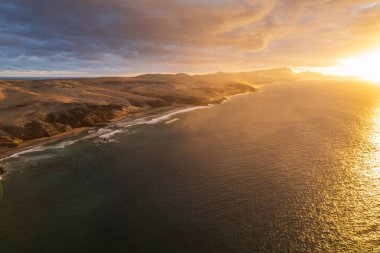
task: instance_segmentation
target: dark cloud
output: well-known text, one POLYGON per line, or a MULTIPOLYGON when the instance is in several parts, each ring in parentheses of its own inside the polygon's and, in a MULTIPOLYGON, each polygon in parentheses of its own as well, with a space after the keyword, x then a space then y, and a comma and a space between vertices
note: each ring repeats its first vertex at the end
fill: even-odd
POLYGON ((148 72, 158 70, 168 72, 179 70, 186 71, 211 71, 215 68, 226 69, 272 65, 314 66, 330 64, 349 53, 362 50, 380 43, 380 3, 376 1, 346 0, 337 1, 333 0, 279 0, 275 1, 227 0, 97 0, 1 0, 0 5, 0 70, 57 70, 72 71, 84 69, 90 73, 148 72))

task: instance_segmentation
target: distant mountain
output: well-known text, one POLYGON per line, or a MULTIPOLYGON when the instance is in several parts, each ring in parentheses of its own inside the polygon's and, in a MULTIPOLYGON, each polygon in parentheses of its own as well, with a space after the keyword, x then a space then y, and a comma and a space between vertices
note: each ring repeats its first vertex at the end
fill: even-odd
POLYGON ((260 70, 248 72, 218 72, 213 74, 197 75, 190 75, 181 73, 177 74, 146 74, 128 78, 129 80, 144 81, 152 81, 175 82, 186 82, 197 83, 201 82, 206 83, 218 83, 222 84, 229 83, 241 83, 251 85, 257 85, 275 83, 289 81, 294 81, 308 79, 324 80, 327 79, 338 79, 337 77, 327 76, 314 72, 308 72, 296 73, 288 68, 275 68, 277 69, 260 70))
POLYGON ((0 153, 29 140, 52 136, 78 128, 95 126, 116 120, 136 113, 151 112, 160 108, 169 108, 196 105, 204 105, 221 102, 228 96, 242 93, 255 91, 254 85, 268 84, 307 79, 323 79, 330 78, 313 72, 295 73, 287 68, 234 73, 222 72, 204 75, 190 75, 182 73, 176 74, 148 74, 131 77, 115 77, 75 79, 27 80, 0 80, 0 153))

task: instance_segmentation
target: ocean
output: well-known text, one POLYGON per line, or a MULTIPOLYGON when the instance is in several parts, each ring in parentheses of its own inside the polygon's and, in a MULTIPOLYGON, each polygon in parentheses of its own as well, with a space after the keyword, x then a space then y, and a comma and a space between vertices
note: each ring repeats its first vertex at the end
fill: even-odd
POLYGON ((361 83, 322 81, 303 81, 264 86, 260 92, 239 96, 219 105, 187 109, 152 118, 136 119, 118 123, 104 129, 94 129, 89 133, 37 147, 0 162, 6 166, 8 172, 0 183, 0 252, 186 252, 380 252, 380 86, 361 83))

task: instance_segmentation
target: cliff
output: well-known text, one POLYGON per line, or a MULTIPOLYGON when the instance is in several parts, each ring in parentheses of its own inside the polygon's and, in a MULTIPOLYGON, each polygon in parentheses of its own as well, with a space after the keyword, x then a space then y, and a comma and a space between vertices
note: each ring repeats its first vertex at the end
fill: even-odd
POLYGON ((226 96, 255 91, 252 85, 287 81, 294 81, 298 79, 297 75, 288 69, 287 68, 237 73, 219 73, 208 75, 196 75, 178 74, 174 75, 160 74, 150 74, 133 77, 113 78, 65 79, 39 80, 0 80, 0 151, 4 152, 24 142, 29 140, 52 136, 78 128, 95 126, 116 120, 137 112, 144 112, 155 108, 186 105, 206 105, 212 103, 218 103, 224 100, 226 96))

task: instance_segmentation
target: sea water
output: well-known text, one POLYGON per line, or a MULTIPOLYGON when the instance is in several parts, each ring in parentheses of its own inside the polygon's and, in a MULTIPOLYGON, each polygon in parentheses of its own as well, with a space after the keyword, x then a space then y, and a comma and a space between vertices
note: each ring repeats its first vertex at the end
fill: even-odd
POLYGON ((257 252, 380 252, 380 88, 371 84, 323 81, 305 81, 264 86, 263 91, 238 97, 220 105, 151 118, 119 123, 104 129, 93 129, 91 133, 76 139, 66 139, 22 153, 2 161, 8 172, 0 183, 0 252, 257 252))

